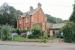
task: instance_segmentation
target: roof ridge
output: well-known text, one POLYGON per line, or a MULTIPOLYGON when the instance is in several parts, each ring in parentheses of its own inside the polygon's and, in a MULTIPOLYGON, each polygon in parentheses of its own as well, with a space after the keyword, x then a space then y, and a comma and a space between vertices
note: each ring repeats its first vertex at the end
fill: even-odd
POLYGON ((37 8, 32 11, 28 11, 24 13, 23 12, 23 16, 32 15, 36 13, 40 8, 37 8))

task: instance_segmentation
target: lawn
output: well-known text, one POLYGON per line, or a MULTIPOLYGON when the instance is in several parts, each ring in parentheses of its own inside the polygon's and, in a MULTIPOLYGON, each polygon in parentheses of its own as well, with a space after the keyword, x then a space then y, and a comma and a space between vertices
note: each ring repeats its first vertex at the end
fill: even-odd
POLYGON ((15 36, 12 41, 24 42, 42 42, 46 40, 42 39, 30 39, 17 35, 19 36, 15 36))

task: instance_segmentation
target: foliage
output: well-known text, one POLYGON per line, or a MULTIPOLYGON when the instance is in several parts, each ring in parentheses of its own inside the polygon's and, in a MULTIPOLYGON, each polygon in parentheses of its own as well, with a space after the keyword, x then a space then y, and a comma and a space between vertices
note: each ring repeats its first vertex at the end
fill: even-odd
POLYGON ((32 35, 34 35, 35 37, 35 35, 39 36, 41 34, 41 30, 38 30, 34 29, 32 33, 32 35))
POLYGON ((45 31, 43 34, 45 35, 42 36, 42 40, 45 44, 48 40, 48 35, 45 31))
POLYGON ((13 26, 16 27, 17 21, 18 16, 22 14, 22 12, 18 10, 17 11, 14 7, 10 6, 6 3, 4 3, 0 8, 0 23, 1 25, 8 24, 13 26))
POLYGON ((18 29, 16 29, 15 32, 18 33, 19 36, 21 33, 22 32, 18 29))
POLYGON ((41 24, 39 23, 35 23, 37 24, 34 24, 32 29, 35 30, 41 30, 41 24))
POLYGON ((64 40, 68 42, 75 42, 75 3, 74 5, 72 14, 69 19, 71 22, 68 22, 66 26, 65 25, 63 32, 64 30, 64 40), (69 40, 66 40, 67 39, 69 40))
POLYGON ((32 30, 32 34, 28 36, 28 38, 32 38, 37 39, 35 38, 40 38, 40 37, 42 34, 41 28, 40 24, 36 23, 38 24, 34 24, 32 30))
POLYGON ((20 30, 21 36, 27 38, 29 38, 27 36, 27 32, 30 30, 22 29, 24 30, 20 30))
MULTIPOLYGON (((18 35, 14 37, 13 41, 24 42, 40 42, 41 40, 42 39, 27 39, 19 35, 18 35)), ((42 42, 43 42, 44 41, 42 41, 42 42)))
POLYGON ((64 41, 67 42, 75 42, 75 23, 71 22, 68 22, 63 28, 62 30, 64 34, 63 33, 64 37, 64 41))
POLYGON ((24 42, 25 40, 25 38, 19 35, 15 36, 14 35, 13 41, 24 42))
POLYGON ((47 18, 47 21, 50 23, 59 23, 63 22, 63 20, 59 18, 54 17, 50 15, 46 14, 47 18))
POLYGON ((40 39, 26 39, 25 37, 18 35, 14 37, 13 41, 24 42, 40 42, 42 40, 40 39))
POLYGON ((33 33, 29 35, 28 38, 34 38, 32 39, 40 38, 41 34, 42 34, 41 30, 37 30, 35 29, 31 32, 33 33))
POLYGON ((44 39, 46 38, 42 39, 42 42, 46 43, 47 41, 48 43, 48 39, 44 39))
POLYGON ((1 25, 0 27, 0 40, 1 38, 1 25))
POLYGON ((20 30, 21 33, 24 33, 30 30, 22 29, 24 30, 20 30))
POLYGON ((69 20, 75 23, 75 3, 74 5, 72 15, 71 15, 69 20))
POLYGON ((12 27, 7 25, 3 25, 1 28, 1 39, 4 40, 10 40, 11 39, 12 27))

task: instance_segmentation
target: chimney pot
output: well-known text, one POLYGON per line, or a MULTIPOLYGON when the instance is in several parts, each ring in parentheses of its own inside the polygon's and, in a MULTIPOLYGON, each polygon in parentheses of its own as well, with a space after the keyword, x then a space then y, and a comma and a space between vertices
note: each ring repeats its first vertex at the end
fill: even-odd
POLYGON ((31 5, 30 10, 31 11, 33 11, 33 7, 31 5))
POLYGON ((38 3, 38 8, 41 8, 41 3, 38 3))

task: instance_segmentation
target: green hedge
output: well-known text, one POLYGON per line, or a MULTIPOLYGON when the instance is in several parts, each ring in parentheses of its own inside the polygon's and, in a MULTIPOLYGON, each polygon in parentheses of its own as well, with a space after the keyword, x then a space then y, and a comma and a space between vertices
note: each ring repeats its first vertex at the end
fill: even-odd
POLYGON ((64 26, 62 30, 64 34, 63 33, 64 37, 64 41, 67 42, 71 42, 69 43, 74 42, 75 42, 75 23, 71 22, 67 22, 65 26, 64 26))
POLYGON ((27 37, 33 39, 39 38, 41 38, 39 37, 43 35, 42 34, 41 30, 34 29, 33 31, 32 29, 32 34, 31 34, 27 37))

